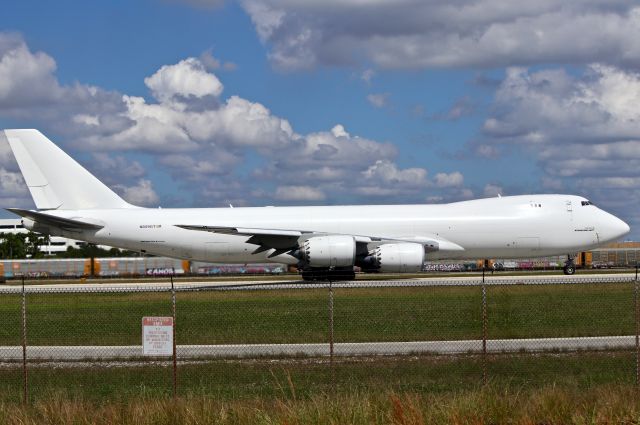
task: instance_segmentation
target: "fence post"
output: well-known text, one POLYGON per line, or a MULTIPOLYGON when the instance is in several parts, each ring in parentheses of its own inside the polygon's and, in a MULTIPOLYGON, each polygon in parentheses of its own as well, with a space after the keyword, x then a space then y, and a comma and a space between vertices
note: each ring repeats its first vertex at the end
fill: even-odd
POLYGON ((27 342, 26 312, 26 301, 25 280, 23 275, 22 277, 22 307, 21 305, 22 313, 22 351, 23 373, 23 402, 26 406, 28 399, 28 385, 27 362, 27 354, 26 350, 27 342))
POLYGON ((487 385, 487 326, 487 299, 485 279, 486 259, 483 265, 482 282, 482 379, 483 385, 487 385))
POLYGON ((329 280, 329 353, 330 379, 331 389, 335 394, 335 381, 334 358, 334 297, 332 285, 332 280, 329 280))
POLYGON ((634 298, 635 320, 635 337, 636 359, 636 373, 635 382, 637 389, 640 389, 640 316, 639 293, 638 268, 638 263, 636 263, 635 277, 634 286, 634 298))
POLYGON ((174 402, 177 398, 177 353, 176 330, 176 295, 173 278, 173 275, 171 275, 171 281, 172 303, 172 316, 173 320, 172 335, 173 346, 172 349, 173 371, 173 396, 174 402))

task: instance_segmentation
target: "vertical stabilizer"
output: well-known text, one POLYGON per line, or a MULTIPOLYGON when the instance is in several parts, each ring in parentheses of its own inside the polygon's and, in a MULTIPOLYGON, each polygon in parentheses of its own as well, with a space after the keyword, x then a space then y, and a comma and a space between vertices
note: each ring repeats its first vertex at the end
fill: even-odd
POLYGON ((19 130, 4 130, 8 141, 37 208, 41 210, 48 209, 63 209, 128 208, 132 206, 125 201, 69 156, 37 130, 31 129, 21 129, 19 130))

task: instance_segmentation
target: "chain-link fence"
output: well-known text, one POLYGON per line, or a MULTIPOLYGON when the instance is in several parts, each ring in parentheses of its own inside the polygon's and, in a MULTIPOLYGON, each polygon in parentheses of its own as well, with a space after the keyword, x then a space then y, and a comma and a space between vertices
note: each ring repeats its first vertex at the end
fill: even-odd
POLYGON ((126 398, 133 395, 156 396, 201 394, 219 397, 247 397, 275 395, 296 397, 317 392, 356 391, 374 388, 440 391, 486 384, 527 385, 562 383, 585 386, 606 382, 638 383, 638 282, 627 276, 587 277, 532 279, 481 278, 374 282, 241 284, 232 286, 185 284, 106 285, 87 287, 81 285, 5 287, 0 295, 0 399, 35 400, 53 393, 100 399, 126 398), (155 327, 157 318, 170 318, 163 328, 155 327))

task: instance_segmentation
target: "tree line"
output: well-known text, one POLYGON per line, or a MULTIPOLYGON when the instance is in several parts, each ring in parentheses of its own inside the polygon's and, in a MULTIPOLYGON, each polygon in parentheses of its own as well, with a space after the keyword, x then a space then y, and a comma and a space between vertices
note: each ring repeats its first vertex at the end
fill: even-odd
POLYGON ((0 233, 0 259, 4 259, 49 258, 80 258, 103 257, 123 257, 136 256, 139 254, 131 251, 121 250, 116 248, 106 249, 101 248, 93 244, 83 244, 76 247, 72 246, 67 247, 66 251, 53 253, 50 255, 42 251, 40 247, 48 245, 51 242, 49 236, 31 232, 26 233, 0 233))

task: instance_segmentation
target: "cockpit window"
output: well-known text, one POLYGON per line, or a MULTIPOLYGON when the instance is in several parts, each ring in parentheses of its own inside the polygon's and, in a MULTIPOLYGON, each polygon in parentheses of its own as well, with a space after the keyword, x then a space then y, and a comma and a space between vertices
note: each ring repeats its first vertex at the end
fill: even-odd
POLYGON ((591 203, 593 202, 587 200, 588 201, 581 201, 581 205, 583 206, 592 205, 593 207, 594 203, 591 203))

